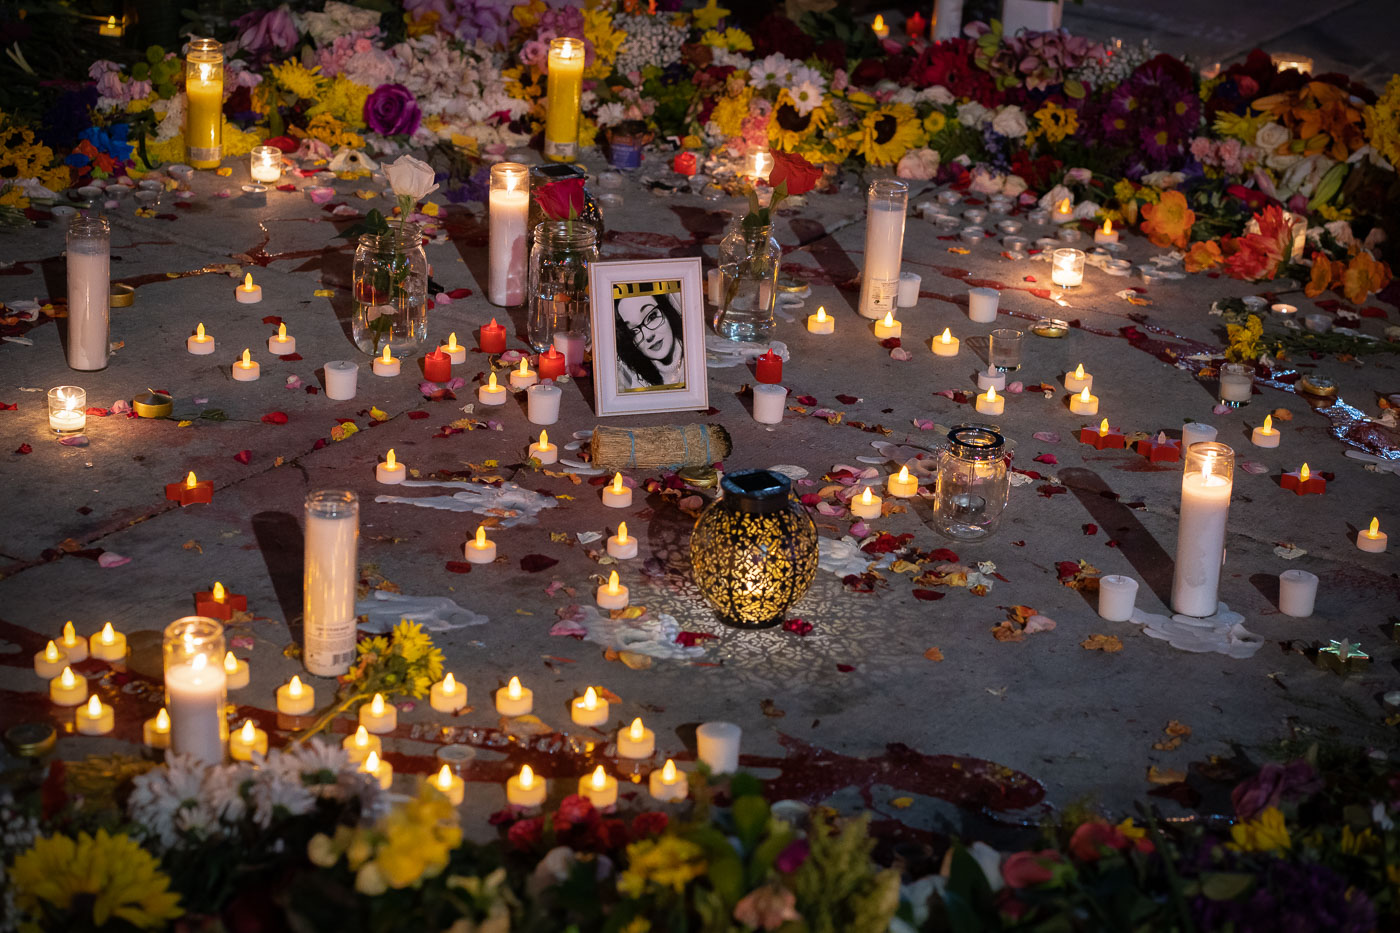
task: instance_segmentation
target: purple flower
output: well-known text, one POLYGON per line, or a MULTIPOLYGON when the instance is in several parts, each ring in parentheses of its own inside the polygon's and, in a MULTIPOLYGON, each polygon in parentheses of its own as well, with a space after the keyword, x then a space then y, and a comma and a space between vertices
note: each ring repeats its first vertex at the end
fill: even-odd
POLYGON ((788 845, 777 857, 775 861, 775 867, 784 874, 790 874, 794 872, 804 864, 810 852, 809 844, 804 840, 796 840, 788 845))
MULTIPOLYGON (((1272 860, 1255 872, 1257 887, 1236 899, 1215 901, 1199 895, 1190 901, 1189 908, 1198 929, 1209 930, 1231 929, 1241 933, 1306 933, 1326 929, 1332 933, 1366 933, 1376 928, 1377 909, 1364 892, 1350 886, 1347 880, 1329 868, 1315 863, 1296 864, 1282 860, 1272 860)), ((1238 866, 1248 871, 1248 863, 1238 866)))
POLYGON ((419 128, 422 116, 413 94, 401 84, 385 84, 376 89, 366 100, 363 111, 364 119, 371 130, 382 135, 411 135, 419 128))
POLYGON ((1253 819, 1266 808, 1277 805, 1285 798, 1295 798, 1307 796, 1321 789, 1322 781, 1307 760, 1299 759, 1286 765, 1266 763, 1257 774, 1237 785, 1230 794, 1237 818, 1245 821, 1253 819))
POLYGON ((286 52, 294 48, 301 35, 290 12, 285 5, 275 10, 254 10, 235 20, 232 25, 240 29, 238 43, 241 48, 254 53, 261 53, 275 50, 286 52))

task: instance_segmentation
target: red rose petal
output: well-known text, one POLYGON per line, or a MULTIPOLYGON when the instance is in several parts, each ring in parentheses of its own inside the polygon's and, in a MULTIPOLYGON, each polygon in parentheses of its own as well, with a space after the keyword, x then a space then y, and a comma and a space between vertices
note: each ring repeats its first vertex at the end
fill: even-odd
POLYGON ((283 323, 283 319, 279 316, 273 315, 269 315, 262 318, 262 323, 266 325, 279 325, 283 323))
POLYGON ((445 568, 448 572, 460 574, 470 573, 472 569, 472 565, 464 561, 450 561, 445 563, 445 568))
POLYGON ((530 573, 540 572, 548 569, 558 564, 558 559, 539 554, 530 554, 520 559, 520 566, 523 571, 530 573))
POLYGON ((0 410, 17 410, 17 404, 9 403, 0 403, 0 410))
POLYGON ((282 355, 279 357, 282 361, 291 362, 300 361, 304 358, 298 353, 294 353, 290 354, 282 355))
POLYGON ((417 410, 415 411, 411 411, 407 413, 407 417, 411 420, 421 420, 429 417, 429 413, 427 411, 417 410))
POLYGON ((280 425, 287 424, 289 419, 286 413, 279 411, 273 411, 261 417, 261 422, 272 425, 280 425))
POLYGON ((1082 527, 1083 533, 1087 536, 1091 536, 1097 534, 1098 530, 1098 525, 1091 523, 1085 523, 1082 527))
POLYGON ((33 451, 31 445, 27 443, 23 443, 16 449, 15 453, 25 455, 29 454, 33 451))
POLYGON ((927 589, 913 589, 912 594, 916 599, 924 601, 935 601, 945 597, 946 593, 936 591, 927 589))
POLYGON ((471 289, 467 288, 457 288, 447 292, 448 297, 454 300, 462 299, 471 296, 473 293, 471 289))
POLYGON ((240 463, 246 465, 251 461, 251 450, 245 449, 234 455, 234 459, 240 463))

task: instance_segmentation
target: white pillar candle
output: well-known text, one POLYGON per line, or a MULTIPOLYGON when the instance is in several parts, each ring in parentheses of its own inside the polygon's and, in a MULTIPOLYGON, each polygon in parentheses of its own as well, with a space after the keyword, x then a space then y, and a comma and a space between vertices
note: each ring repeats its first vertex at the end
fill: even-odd
POLYGON ((823 306, 819 306, 818 311, 807 318, 807 328, 810 333, 818 335, 827 335, 834 332, 834 318, 827 315, 823 306))
POLYGON ((1382 553, 1386 551, 1388 544, 1388 535, 1379 530, 1379 522, 1377 517, 1373 517, 1367 530, 1362 531, 1358 534, 1356 542, 1358 549, 1370 553, 1382 553))
POLYGON ((528 357, 522 357, 519 367, 512 370, 509 377, 511 386, 518 389, 527 389, 539 381, 537 372, 529 368, 529 362, 528 357))
POLYGON ((374 375, 384 377, 394 377, 399 375, 401 370, 401 360, 392 357, 390 345, 386 344, 383 349, 382 355, 374 359, 372 366, 374 375))
POLYGON ((241 728, 230 734, 229 749, 230 758, 236 761, 251 761, 255 755, 266 756, 268 749, 268 735, 266 731, 256 726, 251 719, 247 719, 241 728))
POLYGON ((1172 593, 1172 607, 1175 612, 1194 617, 1209 617, 1217 611, 1219 582, 1225 549, 1225 537, 1232 487, 1234 453, 1227 445, 1216 442, 1193 445, 1185 454, 1186 465, 1183 475, 1177 546, 1172 593))
POLYGON ((351 360, 328 361, 324 367, 326 397, 333 400, 350 400, 356 396, 359 365, 351 360))
POLYGON ((618 783, 617 779, 607 774, 601 764, 590 774, 579 778, 578 787, 579 796, 585 797, 598 809, 605 809, 616 805, 618 796, 618 783))
POLYGON ((50 680, 49 687, 50 698, 55 705, 64 706, 77 706, 86 700, 88 695, 88 684, 85 678, 77 676, 67 664, 60 674, 50 680))
POLYGON ((953 357, 958 354, 961 340, 952 336, 949 328, 945 328, 942 334, 934 338, 931 344, 934 355, 941 357, 953 357))
POLYGON ((435 789, 442 793, 453 806, 458 806, 464 801, 465 789, 465 783, 462 778, 452 773, 450 766, 445 763, 437 774, 427 782, 435 789))
POLYGON ((128 648, 126 635, 116 631, 110 622, 106 622, 100 632, 96 633, 90 637, 89 642, 90 655, 97 659, 109 662, 117 662, 125 660, 128 648))
POLYGON ((978 388, 982 390, 993 389, 1004 392, 1006 379, 1005 372, 989 366, 988 370, 978 372, 976 378, 978 388))
POLYGON ((988 386, 986 392, 977 396, 975 402, 975 411, 991 416, 999 416, 1003 414, 1005 402, 1004 397, 997 395, 994 387, 988 386))
POLYGON ((245 348, 241 358, 232 365, 231 374, 234 381, 245 382, 256 381, 260 376, 260 363, 251 360, 250 349, 245 348))
POLYGON ((94 694, 90 698, 88 703, 80 706, 75 711, 75 726, 78 733, 88 735, 104 735, 113 731, 115 721, 113 707, 102 702, 98 696, 94 694))
POLYGON ((861 493, 851 499, 849 504, 852 514, 856 517, 862 519, 872 519, 881 517, 883 498, 873 493, 870 487, 866 486, 861 493))
POLYGON ((723 304, 723 279, 721 270, 717 268, 708 269, 706 276, 708 300, 717 307, 723 304))
POLYGON ((290 716, 306 715, 314 711, 316 702, 314 687, 303 682, 298 675, 293 675, 290 681, 276 690, 276 705, 279 713, 290 716))
POLYGON ((553 344, 556 350, 565 356, 565 363, 568 372, 573 373, 577 367, 581 366, 586 352, 586 337, 581 334, 565 332, 556 332, 553 336, 553 344))
POLYGON ((187 352, 193 355, 209 355, 215 353, 216 343, 213 337, 205 333, 204 325, 201 321, 197 326, 196 333, 186 340, 187 352))
POLYGON ((881 179, 870 185, 867 197, 867 205, 864 265, 858 311, 866 319, 879 319, 895 307, 898 294, 908 192, 908 185, 897 180, 881 179))
POLYGON ((655 734, 653 730, 646 728, 640 718, 635 718, 629 726, 618 731, 617 736, 617 757, 639 760, 649 758, 655 753, 655 734))
POLYGON ((881 320, 877 320, 873 327, 873 332, 876 338, 883 340, 891 338, 896 338, 902 336, 902 324, 894 318, 893 311, 888 311, 881 320))
POLYGON ((510 805, 521 807, 537 807, 543 804, 547 796, 547 783, 535 775, 531 767, 526 763, 518 775, 510 777, 507 782, 507 798, 510 805))
POLYGON ((616 571, 611 571, 608 583, 598 586, 595 596, 598 607, 609 610, 618 610, 626 608, 629 602, 629 591, 628 587, 621 585, 616 571))
POLYGON ((975 323, 995 323, 999 302, 999 290, 983 287, 969 289, 969 319, 975 323))
POLYGON ((464 548, 464 556, 469 563, 476 564, 487 564, 493 562, 497 555, 497 545, 486 538, 485 526, 479 526, 473 539, 467 542, 464 548))
POLYGON ((529 204, 529 181, 527 167, 518 163, 502 162, 491 168, 488 208, 489 214, 489 246, 490 268, 488 297, 492 304, 503 307, 513 307, 523 303, 525 296, 525 282, 527 267, 527 235, 529 204))
POLYGON ((1198 422, 1188 422, 1183 425, 1182 434, 1182 443, 1183 451, 1189 450, 1191 444, 1214 441, 1218 434, 1218 429, 1210 425, 1198 422))
POLYGON ((1281 437, 1280 432, 1273 428, 1271 415, 1266 415, 1263 425, 1253 428, 1251 435, 1251 444, 1263 448, 1278 448, 1281 437))
POLYGON ((226 677, 220 662, 210 663, 207 655, 197 654, 187 663, 170 665, 165 672, 165 684, 168 708, 171 721, 171 751, 192 756, 206 763, 213 764, 222 762, 224 751, 226 677))
POLYGON ((47 680, 59 676, 70 663, 66 655, 53 640, 49 640, 45 648, 34 654, 34 670, 37 675, 47 680))
POLYGON ((718 721, 704 723, 697 727, 697 757, 714 775, 729 774, 738 772, 742 729, 739 725, 728 722, 718 721))
POLYGON ((154 717, 143 721, 143 742, 147 747, 155 749, 167 749, 170 745, 170 738, 171 722, 167 711, 163 706, 154 717))
POLYGON ((382 758, 378 751, 370 751, 360 766, 359 770, 372 776, 376 779, 383 790, 389 790, 393 782, 393 768, 390 762, 382 758))
POLYGON ((479 403, 486 406, 499 406, 505 403, 508 393, 504 387, 498 385, 495 373, 491 372, 487 384, 480 387, 477 394, 479 403))
POLYGON ((499 688, 495 693, 495 706, 498 713, 504 716, 515 717, 529 714, 533 708, 533 691, 523 687, 517 676, 512 676, 506 687, 499 688))
POLYGON ((397 709, 392 703, 387 703, 381 692, 375 694, 371 701, 362 704, 359 708, 358 714, 359 724, 363 726, 371 733, 381 735, 394 731, 397 727, 397 709))
POLYGON ((1074 371, 1065 373, 1064 384, 1066 390, 1072 393, 1078 393, 1087 388, 1092 389, 1093 376, 1084 370, 1082 363, 1079 363, 1074 371))
POLYGON ((89 644, 88 639, 77 635, 72 620, 65 622, 62 633, 58 641, 58 647, 63 652, 70 663, 77 663, 86 659, 89 655, 89 644))
POLYGON ((448 356, 450 363, 457 365, 465 362, 467 349, 464 346, 457 343, 455 332, 450 332, 448 342, 439 346, 438 351, 448 356))
POLYGON ((542 430, 538 441, 530 444, 528 452, 529 457, 535 459, 542 465, 555 464, 558 460, 558 446, 549 443, 547 432, 542 430))
POLYGON ((465 708, 467 704, 467 689, 465 685, 458 683, 452 673, 448 672, 442 681, 432 685, 430 689, 430 705, 435 711, 447 713, 454 713, 465 708))
POLYGON ((248 685, 250 678, 250 666, 248 661, 238 658, 229 651, 224 656, 223 663, 226 679, 226 689, 231 690, 241 689, 248 685))
POLYGON ((262 290, 260 286, 254 284, 251 273, 246 273, 244 282, 235 289, 237 303, 259 303, 262 299, 262 290))
POLYGON ((921 283, 921 276, 915 273, 905 271, 900 274, 898 289, 897 306, 901 308, 907 308, 916 306, 918 302, 921 283))
POLYGON ((653 799, 662 802, 682 801, 688 794, 688 776, 677 769, 673 760, 668 758, 663 768, 651 771, 648 781, 649 792, 653 799))
POLYGON ((620 473, 615 473, 612 483, 604 487, 602 491, 602 501, 605 506, 612 508, 629 508, 632 503, 632 489, 624 485, 620 473))
POLYGON ((280 356, 296 354, 296 338, 288 335, 285 323, 278 323, 278 334, 268 337, 268 351, 274 355, 280 356))
POLYGON ((571 719, 577 725, 588 727, 595 727, 604 725, 609 718, 609 701, 599 696, 594 687, 589 686, 582 697, 577 697, 571 701, 571 719))
POLYGON ((1299 618, 1307 618, 1313 614, 1319 579, 1315 574, 1298 569, 1290 569, 1279 574, 1279 603, 1280 611, 1289 616, 1299 618))
POLYGON ((562 396, 562 390, 552 382, 534 384, 527 389, 527 418, 532 424, 549 425, 558 421, 562 396))
POLYGON ((1124 575, 1108 574, 1099 579, 1099 589, 1098 614, 1104 619, 1110 621, 1128 621, 1135 607, 1135 600, 1139 585, 1135 579, 1124 575))
POLYGON ((1090 394, 1089 386, 1085 386, 1077 393, 1070 396, 1069 401, 1070 411, 1075 414, 1088 416, 1097 415, 1099 408, 1099 400, 1098 396, 1090 394))
POLYGON ((918 479, 910 474, 907 465, 902 465, 898 474, 891 474, 887 480, 887 493, 893 497, 900 498, 911 498, 917 494, 918 484, 918 479))
POLYGON ((106 368, 109 359, 110 285, 110 236, 107 222, 103 219, 78 217, 73 220, 68 230, 66 255, 68 308, 67 325, 67 361, 71 369, 84 371, 94 371, 106 368))
POLYGON ((355 600, 359 575, 357 563, 358 528, 358 499, 353 492, 338 490, 319 490, 308 495, 305 507, 306 518, 304 572, 304 663, 308 672, 321 676, 338 676, 347 672, 356 654, 356 623, 355 600))
POLYGON ((405 465, 397 461, 395 450, 391 448, 387 452, 385 461, 376 465, 376 481, 381 484, 394 485, 402 483, 407 477, 405 465))
POLYGON ((382 741, 378 736, 372 735, 362 726, 357 725, 355 733, 342 740, 342 746, 346 751, 350 761, 357 766, 363 763, 368 756, 372 752, 382 756, 382 741))
POLYGON ((617 559, 630 559, 636 557, 638 550, 638 542, 636 538, 628 535, 626 522, 620 522, 617 534, 610 536, 607 540, 606 548, 607 554, 617 559))
POLYGON ((778 424, 783 420, 785 401, 788 391, 784 386, 772 384, 758 383, 753 385, 753 417, 756 422, 763 424, 778 424))

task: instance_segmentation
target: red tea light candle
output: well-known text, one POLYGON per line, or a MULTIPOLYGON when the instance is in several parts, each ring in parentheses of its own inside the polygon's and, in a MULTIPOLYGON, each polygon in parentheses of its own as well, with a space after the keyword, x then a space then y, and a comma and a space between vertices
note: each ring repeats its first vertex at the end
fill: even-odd
POLYGON ((71 620, 65 623, 62 633, 58 641, 58 647, 66 657, 68 663, 77 663, 89 658, 89 639, 77 635, 74 625, 71 620))
POLYGON ((199 503, 208 503, 212 501, 213 485, 212 481, 198 481, 194 472, 190 471, 183 482, 166 484, 165 489, 166 500, 177 501, 182 507, 199 503))
POLYGON ((655 733, 644 725, 639 717, 633 720, 629 727, 619 730, 617 734, 617 753, 619 757, 636 760, 651 758, 655 751, 655 733))
POLYGON ((1387 550, 1388 542, 1388 535, 1380 531, 1378 517, 1373 517, 1367 530, 1360 532, 1357 537, 1356 544, 1359 550, 1370 553, 1381 553, 1387 550))
POLYGON ((918 479, 910 474, 907 465, 902 465, 899 473, 890 475, 887 480, 887 492, 890 496, 898 498, 911 498, 918 494, 918 479))
POLYGON ((566 357, 551 345, 545 352, 539 355, 537 365, 539 381, 558 380, 567 373, 566 357))
POLYGON ((881 517, 883 500, 880 496, 873 494, 869 486, 865 486, 860 495, 853 497, 849 504, 852 514, 859 519, 873 519, 881 517))
POLYGON ((1110 427, 1107 419, 1103 419, 1097 429, 1087 425, 1081 429, 1080 438, 1081 443, 1092 445, 1098 450, 1111 449, 1126 449, 1126 438, 1122 431, 1110 427))
POLYGON ((245 382, 256 381, 260 376, 260 364, 251 360, 250 349, 245 348, 241 359, 232 366, 231 373, 234 381, 245 382))
POLYGON ((216 581, 210 591, 196 593, 196 614, 228 622, 235 612, 247 612, 247 599, 245 595, 229 593, 220 582, 216 581))
POLYGON ((371 752, 382 756, 382 741, 378 736, 372 735, 362 726, 357 726, 355 733, 342 740, 342 746, 346 751, 350 761, 357 766, 362 764, 371 752))
POLYGON ((824 306, 819 306, 818 312, 808 317, 807 328, 811 333, 819 335, 828 335, 834 333, 834 319, 826 314, 824 306))
POLYGON ((536 460, 542 465, 547 465, 556 463, 558 459, 558 446, 549 443, 546 430, 541 430, 538 441, 530 445, 528 453, 530 457, 536 460))
POLYGON ((287 329, 285 323, 279 323, 278 334, 268 337, 268 351, 274 355, 281 356, 295 354, 297 345, 296 338, 287 335, 287 329))
POLYGON ((627 527, 625 522, 619 522, 617 534, 609 537, 606 543, 606 553, 619 560, 635 558, 638 552, 638 540, 634 537, 630 537, 627 533, 627 527))
POLYGON ((450 766, 445 763, 438 773, 432 778, 428 782, 433 788, 443 794, 452 806, 458 806, 464 801, 465 789, 464 779, 452 773, 450 766))
POLYGON ((247 660, 240 659, 233 655, 231 651, 227 651, 223 660, 223 665, 226 677, 226 689, 230 690, 241 689, 248 685, 250 678, 250 666, 247 660))
POLYGON ((170 734, 171 726, 169 714, 163 706, 158 712, 156 716, 144 721, 142 730, 144 746, 154 749, 167 749, 170 745, 170 734))
POLYGON ((383 790, 389 790, 393 782, 393 768, 391 764, 380 756, 379 752, 371 750, 359 767, 360 771, 369 774, 375 778, 383 790))
POLYGON ((537 373, 529 368, 529 357, 521 357, 519 368, 511 372, 509 380, 512 387, 518 389, 526 389, 540 381, 537 373))
POLYGON ((1069 407, 1072 413, 1085 416, 1090 416, 1098 414, 1099 398, 1090 393, 1089 385, 1085 385, 1078 393, 1070 396, 1069 407))
POLYGON ((251 761, 255 755, 266 756, 268 749, 268 735, 266 731, 255 726, 252 720, 248 719, 244 723, 243 727, 230 735, 229 740, 229 755, 235 761, 251 761))
POLYGON ((452 673, 448 672, 442 681, 432 685, 430 689, 430 705, 436 712, 455 713, 465 708, 467 704, 467 689, 465 685, 458 682, 452 673))
POLYGON ((594 687, 589 686, 582 697, 575 698, 571 702, 571 719, 576 725, 588 727, 596 727, 604 725, 609 718, 609 701, 600 697, 594 687))
POLYGON ((401 361, 392 357, 390 346, 385 344, 382 355, 374 359, 372 366, 373 372, 376 376, 387 377, 394 377, 399 375, 401 370, 401 361))
POLYGON ((1151 438, 1141 440, 1137 442, 1137 452, 1152 462, 1166 462, 1171 463, 1180 461, 1181 451, 1180 441, 1167 438, 1163 432, 1159 432, 1155 439, 1151 438))
POLYGON ((385 461, 376 465, 376 481, 381 484, 394 485, 402 483, 406 478, 406 467, 396 459, 395 450, 391 448, 387 452, 385 461))
POLYGON ((35 653, 33 662, 35 672, 38 676, 47 680, 59 676, 64 668, 70 663, 66 653, 62 651, 54 640, 49 640, 45 648, 35 653))
POLYGON ((874 335, 880 340, 902 337, 902 324, 895 319, 892 311, 888 311, 883 319, 876 321, 873 327, 874 335))
POLYGON ((607 774, 602 765, 598 765, 592 774, 579 778, 578 787, 578 795, 587 799, 600 811, 616 805, 618 797, 618 783, 617 779, 607 774))
POLYGON ((397 708, 392 704, 386 703, 382 693, 375 693, 373 699, 369 702, 361 705, 358 712, 359 724, 367 729, 370 733, 381 735, 394 731, 397 726, 397 708))
POLYGON ((495 693, 495 704, 498 714, 509 717, 516 717, 529 714, 533 708, 533 691, 523 687, 518 676, 512 676, 506 687, 499 688, 495 693))
POLYGON ((678 770, 673 760, 668 758, 663 768, 650 772, 648 783, 650 796, 660 802, 670 802, 684 800, 688 795, 688 778, 686 774, 678 770))
POLYGON ((1272 415, 1266 415, 1263 425, 1252 430, 1251 435, 1251 443, 1262 448, 1276 448, 1280 445, 1281 436, 1280 432, 1272 427, 1272 415))
POLYGON ((55 705, 64 706, 77 706, 85 701, 88 696, 88 684, 86 680, 74 674, 70 666, 65 666, 60 674, 49 681, 49 691, 51 700, 55 705))
POLYGON ((97 659, 109 662, 117 662, 124 661, 127 655, 128 648, 126 636, 114 629, 110 621, 104 624, 100 632, 93 635, 89 638, 89 645, 90 655, 97 659))
POLYGON ((451 358, 439 348, 424 355, 424 379, 431 382, 445 382, 451 379, 451 358))
POLYGON ((88 703, 75 709, 75 728, 81 734, 98 736, 107 734, 113 731, 115 723, 114 708, 110 705, 103 703, 95 693, 89 699, 88 703))
POLYGON ((236 295, 236 299, 238 303, 259 303, 262 299, 262 291, 261 287, 254 284, 251 273, 246 273, 244 282, 235 289, 236 295))
POLYGON ((526 808, 538 807, 543 804, 547 796, 547 783, 535 775, 532 768, 526 763, 518 775, 510 777, 507 782, 507 798, 509 805, 526 808))
POLYGON ((1307 463, 1304 463, 1298 471, 1283 474, 1281 478, 1282 489, 1294 491, 1296 495, 1316 494, 1320 495, 1325 493, 1326 481, 1322 476, 1312 474, 1307 463))
POLYGON ((952 336, 949 328, 946 328, 940 336, 934 338, 931 344, 934 355, 941 357, 956 357, 959 351, 960 340, 952 336))
POLYGON ((783 364, 782 358, 771 349, 755 359, 755 377, 758 382, 766 384, 780 384, 782 380, 783 364))
POLYGON ((507 399, 508 393, 504 387, 498 385, 495 373, 493 371, 489 376, 488 383, 480 387, 478 391, 478 401, 484 406, 496 406, 503 405, 507 399))
POLYGON ((481 328, 479 334, 479 347, 484 354, 497 354, 502 353, 506 350, 507 336, 506 328, 493 317, 490 323, 481 328))
POLYGON ((187 352, 193 355, 209 355, 215 352, 216 344, 213 337, 206 334, 204 326, 202 322, 197 325, 196 333, 186 340, 187 352))
POLYGON ((1005 399, 997 395, 994 386, 988 386, 986 393, 976 397, 975 404, 975 410, 980 413, 991 416, 1000 416, 1004 413, 1005 399))
POLYGON ((478 526, 474 539, 467 542, 464 548, 465 559, 471 564, 488 564, 494 561, 497 555, 497 547, 495 543, 488 540, 486 536, 485 526, 478 526))
POLYGON ((1111 220, 1106 218, 1102 227, 1096 230, 1094 234, 1094 242, 1099 245, 1106 245, 1117 244, 1119 241, 1119 232, 1114 230, 1111 220))
POLYGON ((625 609, 629 602, 629 589, 619 583, 619 578, 616 571, 612 571, 607 583, 598 587, 595 594, 595 599, 599 607, 610 611, 625 609))
POLYGON ((605 506, 612 508, 627 508, 631 506, 633 497, 631 488, 624 485, 620 472, 615 474, 613 481, 602 489, 602 501, 605 506))
POLYGON ((276 701, 278 713, 289 716, 297 716, 309 714, 315 709, 315 688, 300 681, 299 675, 295 675, 288 683, 278 688, 276 692, 276 701))
POLYGON ((1084 390, 1092 388, 1093 376, 1085 371, 1081 362, 1073 372, 1066 372, 1064 378, 1064 385, 1067 391, 1074 393, 1080 393, 1084 390))
POLYGON ((451 363, 455 365, 464 363, 466 358, 466 347, 457 344, 455 332, 451 332, 447 343, 438 347, 438 351, 447 355, 451 363))

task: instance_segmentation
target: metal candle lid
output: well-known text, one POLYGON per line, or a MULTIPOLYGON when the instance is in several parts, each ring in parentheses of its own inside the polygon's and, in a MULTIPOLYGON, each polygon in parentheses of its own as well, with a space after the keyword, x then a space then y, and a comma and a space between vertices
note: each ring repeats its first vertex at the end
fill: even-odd
POLYGON ((782 511, 788 507, 788 499, 791 492, 791 480, 783 474, 764 469, 753 469, 726 474, 720 482, 725 497, 733 500, 733 505, 741 511, 759 513, 782 511))
POLYGON ((950 429, 947 436, 953 454, 962 460, 998 460, 1004 455, 1005 437, 989 426, 977 424, 961 424, 950 429))

